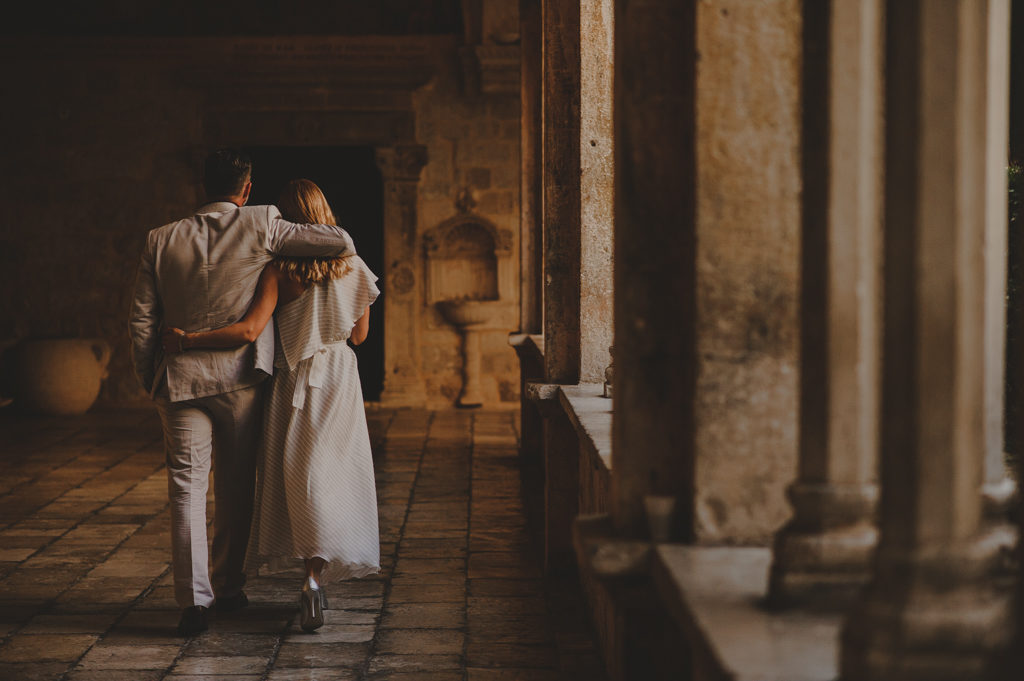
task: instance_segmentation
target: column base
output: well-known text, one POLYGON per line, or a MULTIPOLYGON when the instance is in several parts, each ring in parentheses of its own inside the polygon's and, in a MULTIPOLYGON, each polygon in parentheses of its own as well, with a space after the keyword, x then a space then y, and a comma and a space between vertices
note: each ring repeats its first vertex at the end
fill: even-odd
POLYGON ((871 560, 877 541, 877 530, 872 524, 864 524, 832 529, 816 533, 803 533, 790 526, 784 527, 776 537, 769 579, 769 589, 766 605, 771 608, 808 607, 828 611, 846 610, 862 592, 870 577, 871 560))
POLYGON ((380 399, 381 406, 388 407, 424 407, 426 403, 426 392, 422 380, 418 377, 396 376, 386 377, 380 399))
POLYGON ((1017 577, 1018 562, 1015 558, 1015 549, 1018 543, 1018 530, 1012 519, 1013 512, 1017 502, 1017 484, 1011 477, 1008 476, 999 481, 986 483, 982 488, 984 520, 989 532, 999 538, 1000 550, 1000 560, 997 572, 998 579, 1014 581, 1017 577))
POLYGON ((987 533, 968 545, 938 547, 931 550, 880 550, 876 565, 876 575, 863 600, 853 611, 842 633, 841 676, 843 681, 951 681, 998 679, 999 657, 1005 653, 1013 631, 1010 594, 994 585, 992 575, 998 560, 998 538, 987 533))
POLYGON ((1017 495, 1017 484, 1013 478, 1008 475, 997 481, 985 483, 982 488, 983 507, 986 518, 999 522, 1010 522, 1010 518, 1017 495))
POLYGON ((877 497, 877 488, 874 484, 851 485, 797 482, 786 491, 794 510, 794 517, 776 534, 766 605, 773 608, 806 607, 830 611, 845 610, 862 591, 871 574, 871 561, 877 540, 877 530, 873 521, 873 513, 877 497))

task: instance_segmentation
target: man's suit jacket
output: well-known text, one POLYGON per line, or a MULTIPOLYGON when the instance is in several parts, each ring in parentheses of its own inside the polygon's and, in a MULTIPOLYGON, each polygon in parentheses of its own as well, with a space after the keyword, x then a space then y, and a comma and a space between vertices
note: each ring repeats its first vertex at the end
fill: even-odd
POLYGON ((144 389, 153 396, 165 378, 170 401, 174 402, 224 393, 256 384, 273 371, 273 325, 269 323, 255 343, 234 349, 191 350, 164 357, 160 345, 160 326, 177 327, 191 332, 214 329, 237 322, 250 307, 261 270, 275 256, 336 256, 356 253, 350 236, 340 227, 321 225, 300 225, 284 220, 275 206, 239 207, 229 202, 217 202, 201 207, 195 215, 150 231, 138 271, 130 317, 131 346, 135 372, 144 389))

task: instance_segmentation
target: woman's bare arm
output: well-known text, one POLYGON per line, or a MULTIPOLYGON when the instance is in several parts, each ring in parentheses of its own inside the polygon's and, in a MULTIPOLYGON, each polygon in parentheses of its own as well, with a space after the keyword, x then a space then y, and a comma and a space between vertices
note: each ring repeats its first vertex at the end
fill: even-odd
POLYGON ((268 264, 261 273, 254 300, 244 317, 234 324, 212 331, 188 333, 176 328, 168 328, 164 330, 162 340, 165 352, 170 353, 180 352, 192 348, 233 348, 252 342, 258 337, 272 316, 278 300, 280 272, 273 264, 268 264))
POLYGON ((369 315, 370 309, 368 305, 364 312, 352 329, 349 339, 354 345, 358 345, 366 340, 368 333, 369 315))

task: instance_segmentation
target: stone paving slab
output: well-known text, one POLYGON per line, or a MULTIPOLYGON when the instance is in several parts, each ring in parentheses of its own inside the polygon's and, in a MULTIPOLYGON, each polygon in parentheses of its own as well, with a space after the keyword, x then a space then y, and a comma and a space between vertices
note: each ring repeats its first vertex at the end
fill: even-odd
POLYGON ((322 629, 310 634, 298 629, 296 604, 301 569, 257 576, 246 587, 251 607, 228 615, 212 613, 209 631, 186 641, 173 633, 180 613, 172 594, 166 484, 159 421, 149 410, 103 412, 63 419, 30 417, 0 410, 0 612, 0 678, 22 681, 488 681, 601 681, 605 678, 575 585, 550 582, 544 575, 527 529, 516 446, 518 427, 511 412, 381 410, 367 411, 374 453, 381 533, 382 572, 374 577, 328 585, 329 609, 322 629))

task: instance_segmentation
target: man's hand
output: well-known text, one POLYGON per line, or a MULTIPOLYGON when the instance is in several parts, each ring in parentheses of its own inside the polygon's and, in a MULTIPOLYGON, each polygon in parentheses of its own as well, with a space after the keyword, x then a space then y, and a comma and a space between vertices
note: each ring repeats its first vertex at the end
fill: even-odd
POLYGON ((181 329, 173 327, 167 327, 162 330, 161 339, 163 349, 166 354, 173 354, 183 352, 187 349, 186 340, 186 332, 181 329))

